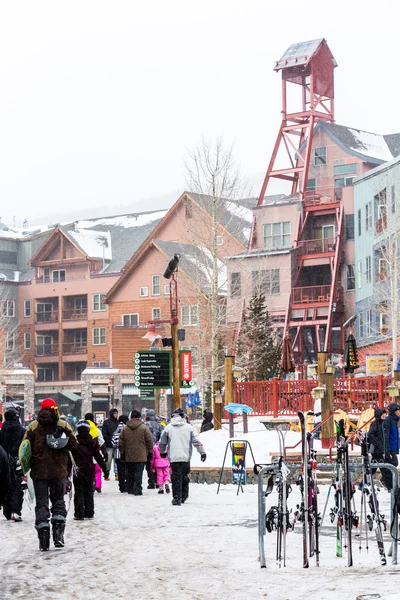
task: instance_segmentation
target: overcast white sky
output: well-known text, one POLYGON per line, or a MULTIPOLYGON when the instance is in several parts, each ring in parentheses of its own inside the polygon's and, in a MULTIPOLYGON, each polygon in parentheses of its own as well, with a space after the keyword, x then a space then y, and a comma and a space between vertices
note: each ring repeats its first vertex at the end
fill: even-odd
POLYGON ((280 122, 280 76, 272 71, 274 63, 292 43, 325 36, 339 66, 336 70, 336 122, 379 133, 400 132, 399 95, 399 0, 336 0, 332 2, 205 0, 72 0, 62 2, 58 0, 0 0, 0 215, 11 226, 13 214, 19 227, 24 219, 46 220, 46 215, 93 207, 93 215, 97 215, 96 207, 123 205, 175 191, 177 197, 185 186, 184 160, 186 149, 195 147, 202 136, 222 134, 227 144, 235 143, 235 154, 244 174, 250 178, 264 173, 280 122))

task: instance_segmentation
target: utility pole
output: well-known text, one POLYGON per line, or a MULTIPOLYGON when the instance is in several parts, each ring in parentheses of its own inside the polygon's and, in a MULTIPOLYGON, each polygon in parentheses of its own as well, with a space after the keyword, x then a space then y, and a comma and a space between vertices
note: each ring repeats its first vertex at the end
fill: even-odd
POLYGON ((178 294, 176 274, 178 268, 180 256, 179 254, 174 254, 174 256, 170 261, 165 271, 163 276, 170 281, 170 317, 172 345, 172 370, 173 396, 174 400, 173 405, 174 409, 181 407, 180 384, 179 351, 178 328, 179 321, 178 316, 178 294))

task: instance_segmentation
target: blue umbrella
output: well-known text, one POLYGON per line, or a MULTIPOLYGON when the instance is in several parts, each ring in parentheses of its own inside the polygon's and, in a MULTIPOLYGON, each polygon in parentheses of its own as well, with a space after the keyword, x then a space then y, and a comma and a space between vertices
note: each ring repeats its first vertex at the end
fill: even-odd
POLYGON ((195 406, 199 406, 201 403, 201 402, 198 390, 196 389, 194 393, 193 401, 193 405, 195 406))
POLYGON ((253 408, 243 404, 233 403, 229 403, 228 405, 224 406, 224 410, 232 414, 241 414, 245 413, 248 414, 253 412, 253 408))
POLYGON ((191 392, 189 392, 188 395, 186 403, 189 408, 193 407, 193 398, 191 392))

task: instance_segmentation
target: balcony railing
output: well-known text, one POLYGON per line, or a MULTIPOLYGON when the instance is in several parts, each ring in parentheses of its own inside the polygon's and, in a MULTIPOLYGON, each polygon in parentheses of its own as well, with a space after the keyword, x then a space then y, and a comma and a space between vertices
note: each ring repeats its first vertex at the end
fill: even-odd
POLYGON ((71 354, 73 355, 78 354, 78 355, 87 353, 87 342, 83 343, 79 342, 66 342, 68 343, 63 343, 63 354, 71 354))
POLYGON ((298 250, 299 254, 304 255, 308 255, 330 253, 335 251, 336 243, 336 238, 321 238, 317 239, 307 240, 302 240, 298 242, 298 250))
POLYGON ((54 323, 58 322, 58 314, 59 316, 58 310, 51 310, 53 311, 36 312, 35 324, 36 323, 54 323))
POLYGON ((87 278, 83 275, 81 276, 67 276, 64 280, 60 281, 52 281, 52 277, 43 277, 45 276, 37 277, 35 280, 37 284, 50 283, 63 283, 71 281, 79 281, 84 280, 87 278))
POLYGON ((322 188, 324 189, 312 190, 307 190, 305 196, 305 206, 314 206, 327 205, 340 202, 342 197, 342 188, 322 188))
POLYGON ((54 344, 50 344, 36 345, 35 350, 35 356, 39 357, 44 356, 57 356, 58 354, 58 343, 54 344))
MULTIPOLYGON (((328 303, 330 299, 330 295, 331 285, 324 285, 322 286, 317 286, 297 287, 292 289, 292 304, 304 304, 306 305, 310 303, 328 303)), ((336 291, 334 302, 338 303, 343 302, 343 289, 339 286, 336 291)))
POLYGON ((66 309, 62 311, 62 317, 63 321, 68 321, 87 320, 87 308, 80 308, 76 309, 72 308, 73 309, 66 309))

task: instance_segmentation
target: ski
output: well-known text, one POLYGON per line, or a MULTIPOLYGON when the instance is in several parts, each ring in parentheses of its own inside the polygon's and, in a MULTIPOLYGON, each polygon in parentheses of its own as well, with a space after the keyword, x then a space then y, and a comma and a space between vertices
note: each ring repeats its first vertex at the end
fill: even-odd
POLYGON ((342 418, 339 423, 341 443, 343 449, 344 469, 344 500, 345 504, 344 515, 344 521, 346 533, 347 545, 347 551, 348 565, 349 567, 353 566, 352 543, 352 535, 353 517, 351 500, 352 498, 352 492, 351 475, 349 465, 349 461, 348 444, 346 444, 346 438, 344 428, 344 421, 342 418))
POLYGON ((340 435, 341 430, 340 429, 339 423, 336 423, 336 442, 337 448, 336 471, 335 507, 331 514, 331 520, 333 523, 336 517, 336 556, 340 558, 342 557, 342 549, 343 541, 342 537, 343 517, 343 441, 340 435))
POLYGON ((387 561, 385 551, 382 532, 382 524, 386 531, 386 522, 383 515, 380 514, 379 509, 379 504, 376 496, 376 492, 372 477, 372 473, 368 449, 367 436, 359 430, 358 437, 361 448, 362 461, 363 465, 363 491, 369 498, 368 500, 372 515, 368 515, 367 522, 371 532, 375 525, 375 533, 380 560, 382 566, 386 565, 387 561))
MULTIPOLYGON (((310 517, 310 521, 312 525, 310 528, 310 540, 312 534, 312 540, 316 561, 316 565, 319 566, 319 525, 318 502, 317 470, 316 452, 314 448, 314 441, 311 434, 308 434, 309 454, 310 477, 309 484, 309 488, 310 492, 309 496, 311 508, 310 517)), ((310 552, 310 556, 312 556, 311 551, 310 552)))
POLYGON ((303 568, 309 568, 309 541, 308 537, 309 521, 309 497, 308 474, 308 457, 307 446, 306 425, 305 416, 302 411, 298 411, 301 429, 302 453, 302 474, 298 481, 300 488, 302 499, 299 507, 300 519, 302 523, 303 543, 303 568))

